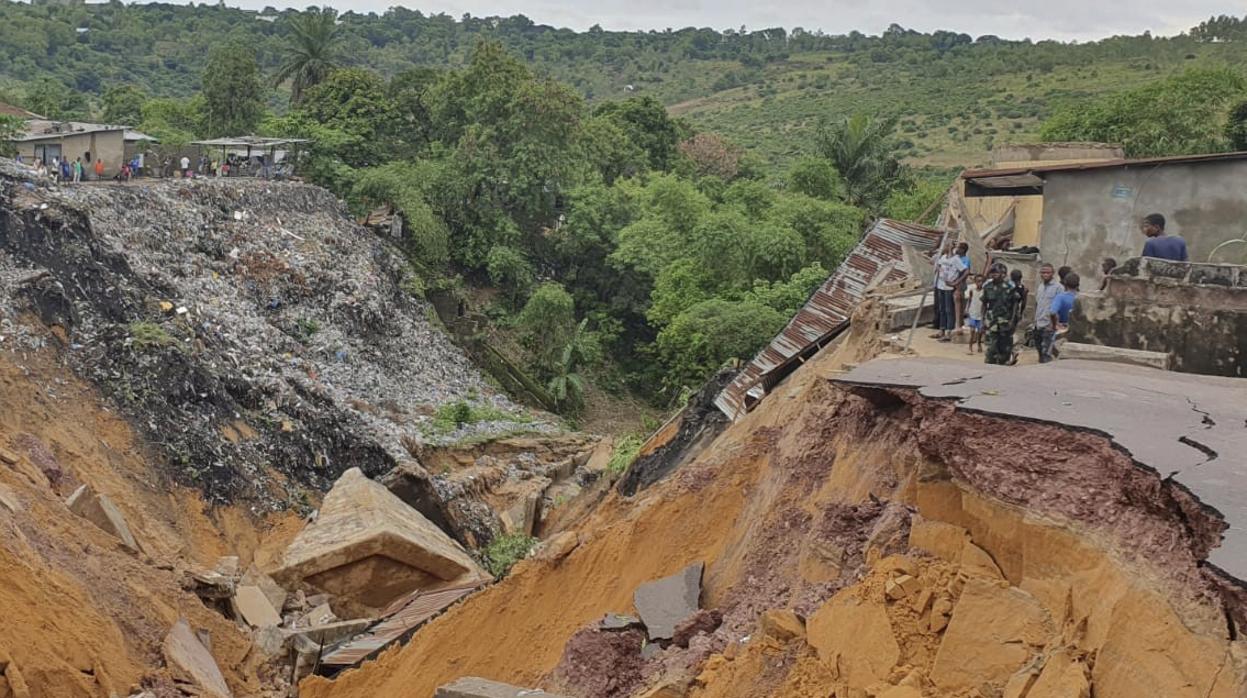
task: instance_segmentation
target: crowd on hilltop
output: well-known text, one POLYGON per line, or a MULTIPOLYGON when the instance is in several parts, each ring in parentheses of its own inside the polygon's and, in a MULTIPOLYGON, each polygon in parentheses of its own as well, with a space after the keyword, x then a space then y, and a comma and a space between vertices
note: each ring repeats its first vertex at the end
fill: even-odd
MULTIPOLYGON (((984 353, 986 364, 1016 364, 1020 349, 1015 340, 1018 328, 1025 327, 1022 345, 1036 348, 1039 363, 1048 363, 1058 355, 1058 341, 1067 331, 1083 278, 1068 266, 1056 268, 1051 263, 1043 262, 1038 269, 1039 282, 1033 290, 1026 287, 1021 269, 1010 269, 1002 262, 988 258, 985 270, 974 274, 967 244, 947 242, 935 259, 935 339, 950 343, 958 327, 969 332, 968 354, 984 353), (1034 294, 1033 314, 1027 314, 1028 300, 1034 294)), ((1147 238, 1141 256, 1184 262, 1189 260, 1185 239, 1165 234, 1165 217, 1158 212, 1143 217, 1139 228, 1147 238)), ((1118 265, 1115 259, 1106 258, 1099 264, 1102 277, 1099 289, 1104 290, 1111 274, 1118 265)))
MULTIPOLYGON (((111 179, 118 181, 126 181, 143 176, 170 178, 253 176, 269 179, 276 174, 270 160, 262 155, 247 157, 230 155, 220 160, 201 155, 196 166, 190 157, 184 155, 176 159, 167 155, 155 166, 147 167, 147 154, 140 153, 124 161, 111 179)), ((35 158, 31 164, 39 176, 48 178, 59 183, 76 183, 86 181, 104 181, 107 168, 103 158, 97 157, 86 163, 81 156, 71 161, 68 157, 54 156, 46 164, 43 159, 35 158)), ((23 155, 19 154, 13 159, 20 164, 27 164, 23 155)))

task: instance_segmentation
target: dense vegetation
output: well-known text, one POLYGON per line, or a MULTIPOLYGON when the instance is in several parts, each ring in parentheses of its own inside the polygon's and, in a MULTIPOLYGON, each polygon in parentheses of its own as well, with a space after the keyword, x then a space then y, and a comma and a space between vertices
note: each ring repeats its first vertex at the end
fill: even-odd
POLYGON ((197 137, 244 133, 307 137, 314 143, 302 164, 304 175, 338 193, 359 212, 387 204, 403 215, 413 290, 466 295, 487 312, 506 343, 570 415, 581 409, 589 384, 641 394, 657 404, 673 404, 728 359, 749 357, 778 330, 852 247, 871 216, 916 218, 941 196, 948 179, 923 175, 903 162, 965 162, 964 154, 1007 139, 1112 140, 1136 156, 1223 149, 1247 143, 1247 82, 1233 64, 1241 54, 1238 20, 1211 20, 1182 38, 1122 37, 1084 45, 1020 42, 942 32, 919 34, 895 26, 880 36, 827 36, 799 31, 568 32, 534 25, 523 17, 455 20, 399 9, 377 16, 316 11, 251 13, 220 7, 155 5, 31 6, 4 2, 0 30, 0 72, 9 100, 53 117, 91 117, 136 125, 172 147, 197 137))

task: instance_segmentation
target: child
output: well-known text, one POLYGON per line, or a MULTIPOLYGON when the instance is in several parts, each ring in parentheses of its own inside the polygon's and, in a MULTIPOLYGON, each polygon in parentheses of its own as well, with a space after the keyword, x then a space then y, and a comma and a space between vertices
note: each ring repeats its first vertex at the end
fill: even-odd
POLYGON ((977 342, 979 352, 983 352, 983 330, 982 295, 984 280, 983 274, 976 274, 972 283, 967 285, 966 296, 967 317, 966 324, 971 330, 969 345, 967 353, 973 354, 975 345, 977 342))

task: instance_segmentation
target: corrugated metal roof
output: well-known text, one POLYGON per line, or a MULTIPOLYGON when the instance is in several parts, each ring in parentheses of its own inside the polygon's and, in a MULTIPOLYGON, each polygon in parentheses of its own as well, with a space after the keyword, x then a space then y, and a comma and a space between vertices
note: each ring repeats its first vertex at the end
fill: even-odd
POLYGON ((352 666, 371 657, 392 643, 405 637, 419 626, 451 605, 477 589, 484 582, 477 582, 470 585, 451 587, 430 591, 418 590, 399 598, 381 613, 382 620, 362 635, 340 646, 322 657, 320 664, 328 668, 335 669, 352 666))
POLYGON ((961 178, 966 180, 985 178, 1009 177, 1034 173, 1069 172, 1121 167, 1140 167, 1173 164, 1185 164, 1247 159, 1247 151, 1173 156, 1138 159, 1119 159, 1049 165, 1042 165, 1041 161, 1032 166, 970 170, 962 171, 961 178))
POLYGON ((763 376, 809 347, 845 326, 867 289, 877 284, 901 281, 909 277, 908 267, 903 258, 902 245, 909 245, 922 250, 934 249, 945 235, 943 230, 906 222, 880 218, 866 233, 851 253, 797 313, 780 334, 752 360, 716 398, 715 405, 731 419, 738 419, 747 412, 746 394, 759 399, 764 391, 759 383, 763 376))

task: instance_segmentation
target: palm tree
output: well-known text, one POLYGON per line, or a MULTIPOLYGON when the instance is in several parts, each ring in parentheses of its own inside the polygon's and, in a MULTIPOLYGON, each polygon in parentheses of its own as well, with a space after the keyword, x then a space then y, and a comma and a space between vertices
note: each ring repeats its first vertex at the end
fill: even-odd
POLYGON ((820 124, 817 141, 820 154, 832 163, 845 181, 847 197, 852 204, 875 209, 904 175, 903 167, 896 156, 891 137, 896 124, 896 118, 878 118, 859 113, 830 124, 820 124))
POLYGON ((555 376, 549 381, 548 389, 558 404, 561 411, 576 411, 583 403, 586 386, 585 380, 577 371, 578 366, 589 358, 590 351, 586 344, 585 330, 588 320, 587 318, 580 322, 573 335, 563 349, 560 360, 555 369, 555 376))
POLYGON ((284 61, 274 77, 274 86, 280 85, 289 79, 291 83, 291 101, 293 105, 300 102, 306 90, 324 80, 338 65, 338 41, 340 34, 336 11, 330 8, 310 10, 293 18, 290 23, 291 31, 290 43, 284 49, 284 61))

